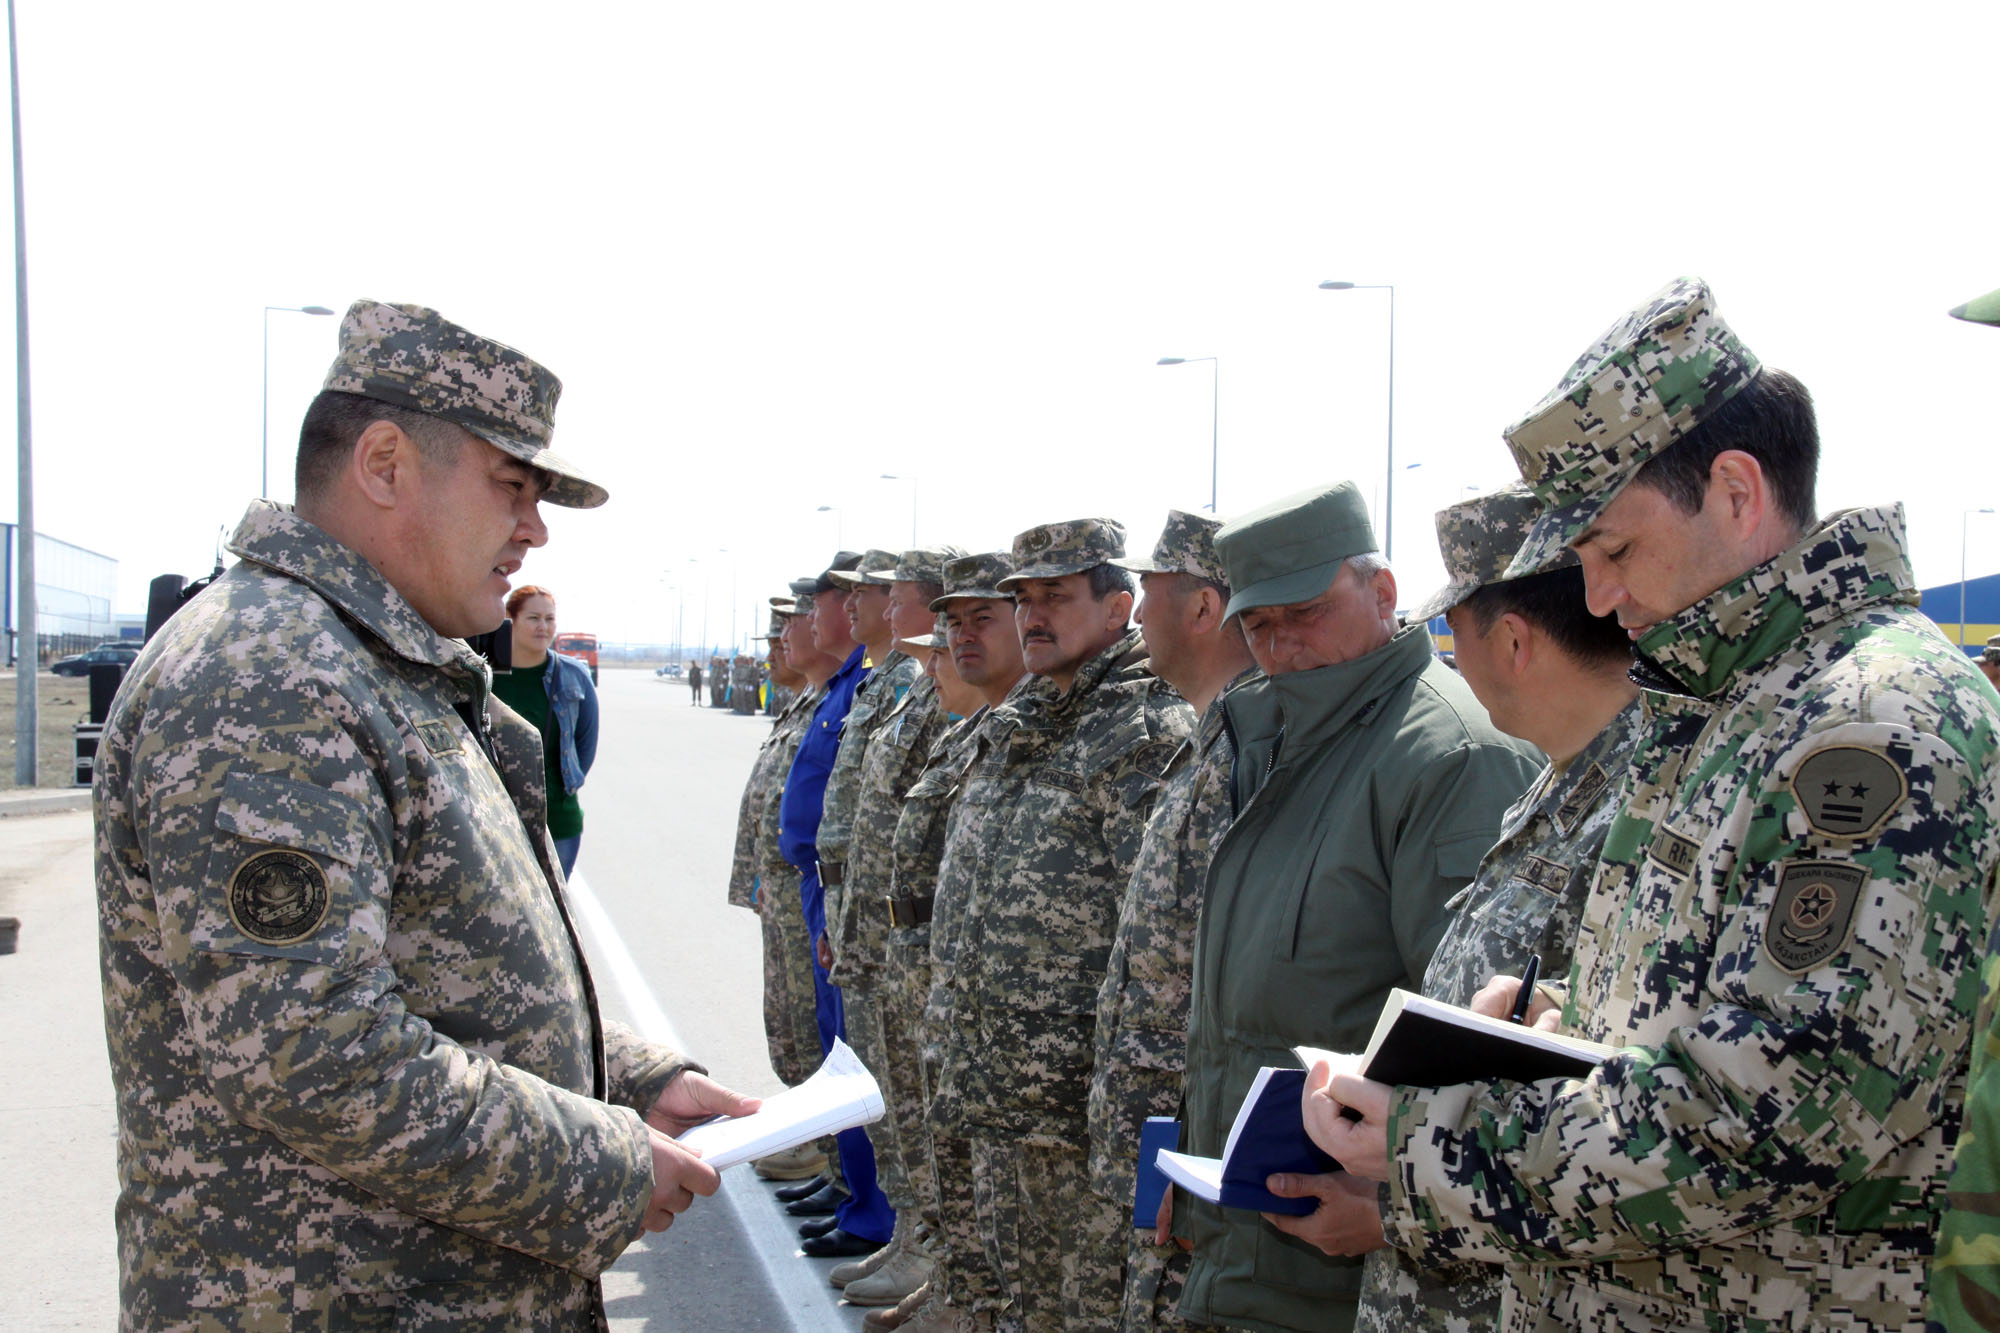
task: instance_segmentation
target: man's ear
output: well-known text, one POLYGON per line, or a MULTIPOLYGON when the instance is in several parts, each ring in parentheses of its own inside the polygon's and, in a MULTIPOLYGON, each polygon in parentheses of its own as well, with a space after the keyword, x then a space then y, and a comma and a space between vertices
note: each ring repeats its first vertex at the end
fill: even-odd
POLYGON ((1717 455, 1711 465, 1706 503, 1722 505, 1715 515, 1736 532, 1746 537, 1755 532, 1764 519, 1773 502, 1769 480, 1758 461, 1747 453, 1739 450, 1724 450, 1717 455))
POLYGON ((1123 628, 1129 625, 1135 601, 1134 595, 1130 591, 1118 590, 1105 599, 1105 607, 1107 624, 1123 628))
POLYGON ((1509 612, 1501 616, 1494 628, 1500 635, 1496 645, 1511 674, 1517 679, 1525 675, 1532 662, 1535 646, 1532 628, 1525 619, 1516 613, 1509 612))
POLYGON ((401 428, 390 421, 378 419, 369 423, 356 439, 347 464, 348 473, 358 492, 379 508, 395 508, 407 494, 411 473, 415 465, 415 443, 401 428))
POLYGON ((1371 580, 1371 586, 1375 596, 1378 614, 1386 622, 1393 623, 1397 604, 1397 584, 1392 570, 1386 568, 1375 571, 1371 580))
POLYGON ((1198 633, 1211 633, 1221 631, 1225 622, 1226 599, 1213 587, 1204 583, 1197 586, 1192 609, 1192 627, 1198 633))

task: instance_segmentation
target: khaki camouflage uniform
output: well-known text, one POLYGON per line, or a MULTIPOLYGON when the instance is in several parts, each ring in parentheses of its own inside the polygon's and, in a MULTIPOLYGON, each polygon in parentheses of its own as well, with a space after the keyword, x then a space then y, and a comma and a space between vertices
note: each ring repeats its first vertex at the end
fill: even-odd
MULTIPOLYGON (((990 1258, 1025 1328, 1110 1328, 1116 1324, 1128 1207, 1109 1206, 1088 1187, 1086 1114, 1097 989, 1102 980, 1122 886, 1128 881, 1166 762, 1193 728, 1190 708, 1148 672, 1136 631, 1084 664, 1064 694, 1039 678, 1002 708, 1017 715, 1006 745, 985 747, 969 771, 960 805, 980 810, 976 840, 950 842, 940 885, 962 875, 970 886, 948 983, 952 1008, 933 1119, 972 1140, 975 1199, 990 1258)), ((1017 568, 1033 569, 1017 549, 1017 568)))
MULTIPOLYGON (((1475 881, 1445 905, 1450 921, 1425 973, 1423 994, 1463 1006, 1495 975, 1519 975, 1532 954, 1540 955, 1545 976, 1566 978, 1579 922, 1606 834, 1622 806, 1622 783, 1642 731, 1644 710, 1635 699, 1560 772, 1548 766, 1505 817, 1499 841, 1481 863, 1475 881)), ((1486 1264, 1425 1268, 1399 1249, 1385 1248, 1366 1256, 1356 1329, 1363 1333, 1467 1333, 1494 1327, 1504 1283, 1502 1272, 1486 1264)))
POLYGON ((1649 630, 1637 643, 1648 719, 1624 810, 1610 832, 1577 944, 1565 1028, 1625 1048, 1587 1080, 1398 1090, 1391 1126, 1391 1239, 1433 1263, 1468 1258, 1513 1266, 1502 1328, 1914 1330, 1964 1084, 1976 965, 2000 843, 2000 800, 1991 771, 1997 728, 1990 695, 1975 690, 1968 666, 1915 607, 1899 508, 1837 515, 1793 548, 1649 630))
POLYGON ((808 940, 802 914, 796 909, 798 873, 778 853, 778 807, 791 763, 822 695, 815 687, 795 696, 775 721, 755 760, 740 808, 735 856, 732 865, 729 902, 758 911, 763 948, 765 1033, 772 1069, 787 1086, 795 1086, 811 1075, 819 1063, 808 940))
POLYGON ((545 831, 542 752, 534 730, 490 696, 488 668, 464 643, 439 637, 364 559, 286 509, 255 502, 230 543, 240 562, 171 620, 135 662, 108 719, 95 777, 96 859, 107 1036, 119 1115, 119 1238, 123 1323, 129 1328, 586 1328, 603 1325, 597 1276, 639 1234, 653 1179, 648 1134, 639 1114, 687 1062, 599 1016, 545 831))

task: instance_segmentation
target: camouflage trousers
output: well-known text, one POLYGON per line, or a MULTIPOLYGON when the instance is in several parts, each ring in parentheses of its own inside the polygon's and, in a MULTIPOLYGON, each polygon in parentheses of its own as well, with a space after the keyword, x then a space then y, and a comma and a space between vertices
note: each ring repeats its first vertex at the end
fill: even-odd
POLYGON ((865 1132, 874 1153, 878 1186, 892 1207, 900 1212, 913 1204, 909 1177, 904 1168, 897 1123, 886 1111, 890 1090, 889 1069, 881 995, 875 984, 858 985, 851 982, 840 989, 846 1041, 866 1067, 875 1074, 885 1098, 885 1116, 866 1127, 865 1132))
MULTIPOLYGON (((937 1195, 939 1225, 932 1236, 934 1267, 932 1281, 954 1307, 994 1318, 1005 1312, 1009 1301, 990 1263, 975 1202, 975 1166, 970 1141, 931 1127, 927 1131, 937 1195)), ((935 1066, 924 1066, 926 1093, 935 1088, 935 1066)))
POLYGON ((1129 1209, 1109 1202, 1090 1187, 1086 1148, 1080 1144, 1040 1145, 1017 1136, 976 1132, 972 1140, 974 1197, 987 1255, 1011 1308, 1003 1325, 1034 1333, 1111 1333, 1119 1327, 1129 1209))
POLYGON ((1151 1226, 1131 1228, 1127 1249, 1120 1321, 1122 1333, 1147 1333, 1159 1329, 1212 1328, 1183 1319, 1176 1310, 1190 1268, 1191 1254, 1172 1240, 1165 1246, 1155 1245, 1151 1226))
POLYGON ((787 1087, 799 1085, 817 1069, 820 1057, 809 939, 799 900, 797 870, 781 862, 761 868, 757 897, 762 936, 764 981, 764 1022, 769 1058, 774 1073, 787 1087))
MULTIPOLYGON (((878 1073, 885 1100, 885 1120, 893 1121, 896 1145, 911 1205, 932 1234, 940 1229, 936 1178, 932 1168, 928 1119, 929 1090, 921 1056, 923 1014, 931 983, 929 929, 926 925, 891 931, 885 967, 878 996, 883 1020, 885 1059, 878 1073)), ((899 1209, 905 1205, 890 1194, 899 1209)))
POLYGON ((1390 1247, 1367 1254, 1355 1326, 1356 1333, 1488 1333, 1497 1326, 1504 1276, 1503 1268, 1470 1263, 1441 1269, 1425 1268, 1403 1251, 1390 1247))

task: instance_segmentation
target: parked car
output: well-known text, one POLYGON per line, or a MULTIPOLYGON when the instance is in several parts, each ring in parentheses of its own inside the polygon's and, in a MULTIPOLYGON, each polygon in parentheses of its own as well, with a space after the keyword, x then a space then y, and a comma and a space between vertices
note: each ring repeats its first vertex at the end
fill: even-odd
POLYGON ((132 644, 115 643, 98 645, 84 653, 58 659, 49 666, 52 675, 86 677, 91 667, 102 664, 130 665, 138 655, 139 647, 132 644))
POLYGON ((550 644, 553 651, 581 660, 587 664, 592 682, 597 683, 599 675, 598 640, 594 634, 579 632, 559 632, 550 644))

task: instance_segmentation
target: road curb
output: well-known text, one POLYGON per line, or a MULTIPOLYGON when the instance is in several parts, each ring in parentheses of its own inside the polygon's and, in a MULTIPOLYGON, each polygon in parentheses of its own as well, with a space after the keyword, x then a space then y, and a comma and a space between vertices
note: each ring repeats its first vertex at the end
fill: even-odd
POLYGON ((36 789, 28 791, 0 791, 0 818, 88 810, 91 803, 91 791, 87 788, 70 789, 36 789))

